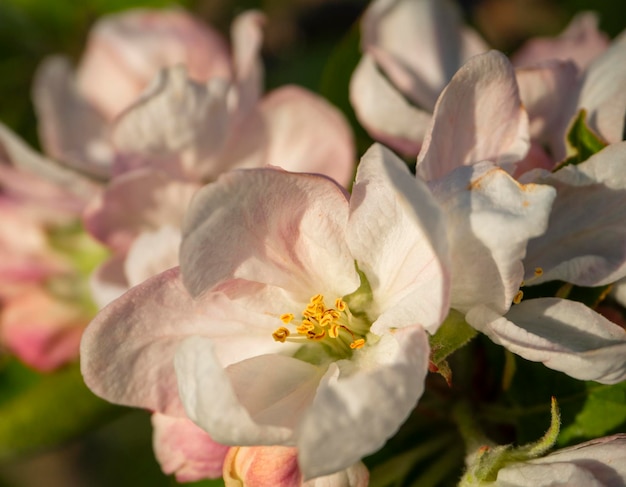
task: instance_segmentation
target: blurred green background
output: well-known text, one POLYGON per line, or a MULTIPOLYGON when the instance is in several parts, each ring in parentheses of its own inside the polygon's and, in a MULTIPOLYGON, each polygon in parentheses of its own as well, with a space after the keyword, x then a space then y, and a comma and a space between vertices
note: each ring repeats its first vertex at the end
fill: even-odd
MULTIPOLYGON (((266 85, 268 89, 288 83, 296 83, 323 94, 344 111, 355 127, 360 154, 371 141, 356 125, 348 103, 347 81, 359 55, 356 23, 367 2, 363 0, 250 0, 234 2, 227 0, 182 0, 178 2, 163 0, 82 0, 0 0, 0 119, 34 146, 38 147, 35 118, 30 98, 31 81, 36 68, 43 58, 54 53, 62 53, 77 61, 80 57, 90 25, 99 17, 109 12, 136 7, 183 6, 228 36, 230 21, 241 11, 252 7, 262 10, 269 16, 263 53, 266 67, 266 85)), ((177 485, 174 480, 163 475, 154 459, 151 446, 151 429, 148 413, 101 405, 102 410, 81 428, 90 431, 60 445, 29 453, 18 458, 0 454, 0 487, 149 486, 177 485)), ((494 47, 509 53, 526 38, 536 35, 554 35, 562 29, 577 11, 596 10, 600 14, 601 28, 614 38, 626 25, 621 3, 614 0, 484 0, 480 1, 460 1, 468 22, 475 26, 494 47)), ((79 400, 98 402, 78 383, 75 367, 67 371, 69 388, 49 377, 41 377, 6 357, 0 359, 0 406, 5 406, 4 396, 27 383, 43 381, 50 392, 46 400, 36 405, 39 411, 50 410, 50 414, 37 420, 52 424, 61 420, 63 407, 79 405, 79 400), (65 391, 56 398, 55 391, 65 391)), ((0 407, 0 435, 15 426, 16 445, 20 443, 18 425, 27 437, 39 425, 25 414, 22 424, 12 423, 13 419, 1 416, 6 409, 0 407)), ((196 485, 223 485, 219 482, 206 481, 196 485)))

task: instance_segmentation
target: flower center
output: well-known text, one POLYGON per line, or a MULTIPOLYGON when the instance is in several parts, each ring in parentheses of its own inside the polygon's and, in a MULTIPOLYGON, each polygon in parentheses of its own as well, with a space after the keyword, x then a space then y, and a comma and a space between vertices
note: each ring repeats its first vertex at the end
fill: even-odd
POLYGON ((337 298, 334 303, 334 308, 328 308, 325 303, 323 295, 319 294, 312 297, 306 307, 302 312, 302 319, 297 319, 290 312, 279 317, 284 324, 295 328, 295 334, 287 326, 282 326, 275 330, 272 335, 275 341, 282 342, 286 341, 304 343, 311 342, 319 342, 324 344, 343 355, 350 350, 362 348, 365 344, 364 336, 367 331, 367 327, 361 331, 363 327, 350 311, 346 302, 341 298, 337 298))

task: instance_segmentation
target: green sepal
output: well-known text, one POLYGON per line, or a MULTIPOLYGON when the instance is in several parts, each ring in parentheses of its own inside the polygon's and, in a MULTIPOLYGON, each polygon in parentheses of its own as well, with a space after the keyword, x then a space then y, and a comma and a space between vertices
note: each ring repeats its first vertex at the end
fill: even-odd
MULTIPOLYGON (((546 454, 555 444, 559 434, 561 422, 560 415, 556 399, 553 397, 551 401, 551 423, 545 434, 537 441, 517 447, 510 445, 499 445, 495 446, 483 445, 476 449, 469 457, 468 468, 461 481, 459 486, 488 485, 496 480, 498 471, 510 463, 524 462, 546 454)), ((472 445, 472 439, 465 434, 468 445, 472 445)))
POLYGON ((581 109, 576 117, 571 124, 566 138, 569 156, 554 169, 555 172, 564 167, 571 164, 577 165, 585 161, 590 157, 600 151, 608 144, 588 126, 586 122, 587 114, 586 110, 581 109))
POLYGON ((467 323, 462 313, 452 309, 436 333, 430 337, 431 356, 430 360, 433 365, 439 368, 450 355, 457 350, 465 345, 479 333, 467 323))
POLYGON ((61 444, 82 434, 122 414, 126 409, 112 405, 95 396, 84 384, 78 364, 72 364, 52 374, 38 374, 31 372, 15 361, 5 367, 0 374, 0 384, 2 388, 9 383, 12 377, 25 377, 27 387, 13 387, 14 394, 2 397, 0 404, 0 461, 5 461, 18 456, 61 444))

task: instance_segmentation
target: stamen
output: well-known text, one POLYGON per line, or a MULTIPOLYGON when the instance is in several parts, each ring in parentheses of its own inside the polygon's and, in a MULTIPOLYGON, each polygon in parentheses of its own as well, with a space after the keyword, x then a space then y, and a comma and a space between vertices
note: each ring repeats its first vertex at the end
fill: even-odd
POLYGON ((357 349, 359 349, 363 347, 365 343, 365 339, 361 338, 354 341, 350 344, 350 348, 354 350, 357 349))
POLYGON ((542 276, 544 271, 543 270, 541 267, 536 267, 534 271, 534 273, 535 277, 539 277, 542 276))
MULTIPOLYGON (((360 337, 351 330, 353 317, 349 310, 346 302, 341 298, 337 298, 334 302, 335 308, 326 308, 323 295, 319 294, 312 297, 303 311, 301 320, 296 319, 292 313, 286 313, 280 316, 280 320, 286 325, 290 324, 294 326, 298 336, 290 337, 290 331, 285 327, 280 327, 273 333, 273 337, 276 341, 305 342, 309 340, 318 342, 322 341, 338 352, 358 349, 364 347, 365 339, 360 337)), ((353 324, 358 327, 358 322, 353 324)))
POLYGON ((279 342, 284 343, 289 336, 290 332, 287 328, 283 327, 279 327, 272 335, 274 339, 274 340, 279 342))
POLYGON ((519 290, 513 299, 513 303, 516 304, 520 304, 523 298, 524 293, 523 292, 522 290, 519 290))

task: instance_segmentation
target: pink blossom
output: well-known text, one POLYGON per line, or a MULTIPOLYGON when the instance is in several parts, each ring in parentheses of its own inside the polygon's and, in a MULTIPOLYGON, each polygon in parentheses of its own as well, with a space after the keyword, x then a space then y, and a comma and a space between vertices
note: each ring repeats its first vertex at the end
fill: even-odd
POLYGON ((230 449, 224 463, 223 477, 227 487, 263 487, 271 485, 277 487, 368 487, 369 473, 364 464, 360 462, 342 471, 326 476, 304 481, 297 462, 297 449, 293 447, 277 446, 257 446, 255 447, 234 447, 230 449))

